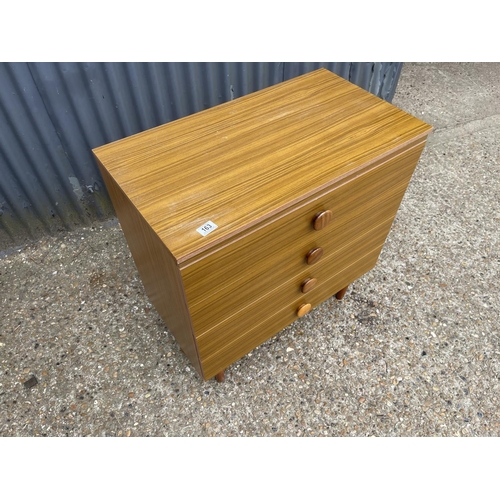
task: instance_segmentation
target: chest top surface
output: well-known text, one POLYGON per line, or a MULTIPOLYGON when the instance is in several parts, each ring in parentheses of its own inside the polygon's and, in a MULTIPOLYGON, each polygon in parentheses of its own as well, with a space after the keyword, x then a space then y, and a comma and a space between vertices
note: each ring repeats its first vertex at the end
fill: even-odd
POLYGON ((326 70, 321 69, 195 114, 94 149, 95 156, 180 263, 239 234, 258 222, 282 212, 299 201, 307 199, 322 189, 356 173, 364 165, 377 160, 419 138, 424 139, 433 127, 326 70), (219 227, 204 236, 196 230, 210 220, 219 227))

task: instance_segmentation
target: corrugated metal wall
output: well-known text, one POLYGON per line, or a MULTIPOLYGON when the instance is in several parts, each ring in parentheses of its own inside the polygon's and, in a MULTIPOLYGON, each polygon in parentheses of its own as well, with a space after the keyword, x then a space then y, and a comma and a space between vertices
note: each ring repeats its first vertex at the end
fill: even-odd
POLYGON ((114 212, 91 152, 93 148, 216 105, 322 67, 330 70, 388 101, 393 97, 403 63, 0 63, 0 251, 47 234, 52 234, 112 216, 114 212))

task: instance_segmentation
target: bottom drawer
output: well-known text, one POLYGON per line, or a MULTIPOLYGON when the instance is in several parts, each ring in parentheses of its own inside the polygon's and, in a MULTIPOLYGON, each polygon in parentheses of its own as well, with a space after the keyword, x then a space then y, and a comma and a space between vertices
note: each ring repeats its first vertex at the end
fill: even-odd
MULTIPOLYGON (((205 380, 212 378, 221 371, 273 336, 287 326, 297 320, 297 309, 306 299, 305 295, 302 299, 296 299, 274 314, 253 326, 250 330, 244 332, 240 335, 237 334, 220 349, 209 356, 201 357, 201 362, 205 380)), ((375 266, 383 245, 380 246, 367 254, 307 294, 307 301, 314 308, 357 279, 375 266)))

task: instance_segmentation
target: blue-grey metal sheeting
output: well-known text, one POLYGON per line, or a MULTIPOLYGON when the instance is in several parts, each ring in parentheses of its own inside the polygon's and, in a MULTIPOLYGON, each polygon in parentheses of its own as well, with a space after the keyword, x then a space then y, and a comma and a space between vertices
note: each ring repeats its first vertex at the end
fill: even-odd
POLYGON ((0 251, 46 234, 53 234, 111 216, 114 212, 91 151, 95 147, 188 115, 322 67, 326 68, 388 101, 393 97, 403 63, 286 63, 0 63, 0 251))

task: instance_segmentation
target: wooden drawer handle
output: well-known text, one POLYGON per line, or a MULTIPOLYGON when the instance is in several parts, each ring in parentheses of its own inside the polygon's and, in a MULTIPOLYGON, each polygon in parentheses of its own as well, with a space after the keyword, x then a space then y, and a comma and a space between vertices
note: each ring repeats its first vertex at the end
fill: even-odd
POLYGON ((299 318, 302 317, 308 313, 312 308, 311 304, 307 303, 309 304, 302 304, 297 310, 297 315, 299 318))
POLYGON ((310 291, 315 287, 317 283, 317 279, 315 278, 307 278, 301 285, 301 291, 302 293, 306 293, 310 291))
POLYGON ((315 230, 320 230, 327 226, 331 221, 333 217, 333 213, 329 210, 325 211, 319 212, 315 217, 313 221, 313 226, 315 230))
POLYGON ((323 250, 320 246, 309 251, 306 256, 306 260, 307 264, 312 264, 318 261, 323 255, 323 250))

